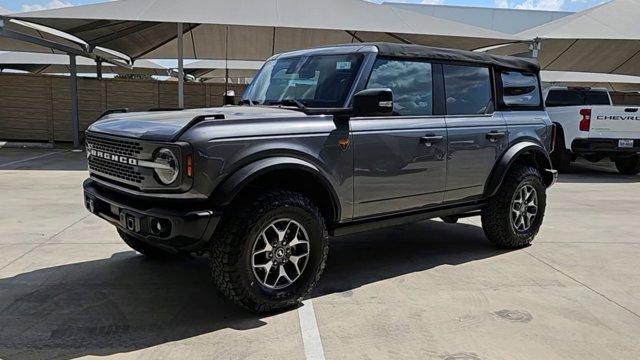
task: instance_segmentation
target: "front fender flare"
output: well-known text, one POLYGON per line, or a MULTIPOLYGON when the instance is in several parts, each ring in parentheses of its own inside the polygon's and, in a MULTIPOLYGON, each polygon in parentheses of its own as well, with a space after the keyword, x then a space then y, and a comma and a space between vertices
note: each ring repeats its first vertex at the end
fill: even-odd
MULTIPOLYGON (((538 143, 531 141, 522 141, 513 145, 503 154, 494 167, 488 181, 486 183, 484 192, 486 197, 491 197, 496 193, 502 184, 511 166, 522 156, 526 154, 532 154, 536 160, 537 163, 544 171, 552 169, 552 165, 551 160, 546 149, 538 143)), ((549 187, 553 183, 553 179, 548 180, 546 174, 542 174, 549 187)))
POLYGON ((331 195, 331 201, 336 218, 339 219, 341 214, 341 210, 339 198, 327 175, 319 168, 315 165, 309 162, 298 158, 282 156, 261 159, 244 166, 231 175, 217 187, 212 196, 213 203, 219 206, 225 206, 230 204, 234 199, 244 188, 248 184, 253 180, 263 175, 273 171, 282 170, 299 170, 304 171, 315 177, 325 188, 331 195))

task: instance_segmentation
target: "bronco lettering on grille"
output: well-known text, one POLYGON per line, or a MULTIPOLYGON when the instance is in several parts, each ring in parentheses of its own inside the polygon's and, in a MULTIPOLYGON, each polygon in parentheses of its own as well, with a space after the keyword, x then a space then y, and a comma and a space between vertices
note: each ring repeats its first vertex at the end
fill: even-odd
POLYGON ((87 151, 87 157, 91 157, 91 156, 125 164, 137 166, 139 161, 137 159, 119 155, 107 153, 102 151, 92 149, 87 151))

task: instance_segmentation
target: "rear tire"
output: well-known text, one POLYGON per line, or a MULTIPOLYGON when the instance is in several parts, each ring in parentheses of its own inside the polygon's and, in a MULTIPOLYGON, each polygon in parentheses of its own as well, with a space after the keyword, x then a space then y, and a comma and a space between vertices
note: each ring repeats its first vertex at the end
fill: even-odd
POLYGON ((324 219, 318 207, 307 197, 299 193, 282 190, 274 190, 245 201, 241 201, 230 209, 229 214, 223 221, 212 242, 211 268, 213 279, 223 294, 236 303, 245 308, 258 313, 272 313, 297 306, 312 289, 318 281, 325 266, 328 252, 328 235, 324 219))
POLYGON ((483 228, 486 236, 491 243, 505 248, 519 248, 529 246, 540 229, 544 217, 546 205, 546 187, 539 171, 534 167, 526 165, 517 165, 510 170, 496 195, 491 198, 483 210, 481 216, 483 228))
POLYGON ((640 156, 634 156, 628 158, 618 159, 614 161, 617 169, 621 174, 628 175, 636 175, 640 173, 640 156))
POLYGON ((156 247, 154 247, 118 229, 118 232, 123 241, 131 248, 137 252, 147 257, 160 260, 165 260, 177 257, 177 255, 156 247))
POLYGON ((566 149, 564 134, 561 128, 557 124, 558 128, 558 132, 554 146, 554 150, 551 154, 551 158, 554 169, 558 170, 558 172, 565 173, 569 171, 571 162, 573 157, 570 151, 566 149))

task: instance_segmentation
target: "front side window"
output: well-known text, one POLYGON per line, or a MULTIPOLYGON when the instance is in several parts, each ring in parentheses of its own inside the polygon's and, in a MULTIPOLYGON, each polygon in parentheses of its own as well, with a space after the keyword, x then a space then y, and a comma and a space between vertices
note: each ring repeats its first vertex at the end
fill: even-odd
POLYGON ((295 100, 310 108, 332 108, 343 107, 361 65, 363 58, 363 54, 349 54, 345 55, 325 55, 290 57, 268 61, 263 67, 243 96, 243 100, 254 104, 269 105, 278 105, 287 100, 295 100))
POLYGON ((483 67, 452 65, 443 65, 445 88, 447 115, 466 115, 485 114, 490 112, 493 108, 492 92, 489 68, 483 67))
POLYGON ((394 115, 401 116, 433 115, 433 88, 432 69, 430 63, 414 61, 405 61, 385 59, 378 59, 375 64, 371 74, 367 88, 388 88, 393 91, 394 105, 394 115))
POLYGON ((541 105, 541 99, 538 79, 536 75, 532 73, 525 73, 513 71, 501 73, 501 77, 503 90, 503 101, 506 106, 516 106, 537 107, 541 105))

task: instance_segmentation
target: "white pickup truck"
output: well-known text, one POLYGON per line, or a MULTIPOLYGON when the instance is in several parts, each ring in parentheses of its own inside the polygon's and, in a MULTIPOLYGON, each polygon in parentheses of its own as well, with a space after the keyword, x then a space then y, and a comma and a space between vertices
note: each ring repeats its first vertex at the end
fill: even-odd
POLYGON ((613 160, 620 174, 635 175, 640 172, 640 95, 631 93, 611 93, 605 89, 598 89, 571 87, 553 87, 546 90, 545 103, 549 117, 556 126, 556 137, 554 150, 551 155, 556 169, 562 172, 568 169, 570 163, 580 157, 592 162, 597 162, 607 158, 613 160))

